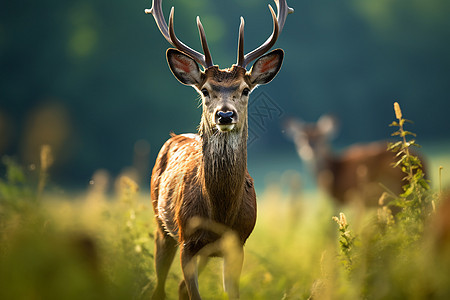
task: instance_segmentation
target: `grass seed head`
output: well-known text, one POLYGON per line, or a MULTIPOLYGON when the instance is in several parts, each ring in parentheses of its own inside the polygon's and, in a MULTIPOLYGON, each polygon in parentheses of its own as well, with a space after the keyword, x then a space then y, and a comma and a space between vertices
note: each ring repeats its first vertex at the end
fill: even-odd
POLYGON ((394 108, 395 114, 397 119, 400 120, 402 119, 402 113, 400 108, 400 104, 399 106, 398 102, 395 102, 394 104, 394 108))

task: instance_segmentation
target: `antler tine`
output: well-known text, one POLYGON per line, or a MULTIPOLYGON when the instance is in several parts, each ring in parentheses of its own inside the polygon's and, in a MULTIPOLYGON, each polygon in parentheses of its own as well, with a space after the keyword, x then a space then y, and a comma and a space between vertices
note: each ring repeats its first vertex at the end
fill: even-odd
POLYGON ((243 66, 244 62, 244 28, 245 22, 243 17, 240 18, 241 21, 239 30, 238 47, 238 58, 237 65, 239 66, 243 66))
POLYGON ((175 47, 190 56, 200 64, 206 68, 208 68, 208 66, 205 60, 205 56, 202 54, 192 49, 180 41, 176 36, 174 30, 173 21, 174 11, 174 7, 172 7, 169 18, 169 34, 172 41, 175 47))
POLYGON ((274 25, 273 31, 270 37, 259 47, 244 56, 243 63, 239 65, 245 68, 251 61, 252 61, 262 55, 270 49, 275 43, 284 26, 285 20, 286 22, 287 15, 294 12, 293 8, 288 7, 286 0, 273 0, 276 4, 277 8, 277 18, 270 4, 269 9, 272 15, 274 25))
POLYGON ((168 32, 168 27, 163 15, 162 10, 161 0, 153 0, 152 3, 152 7, 149 9, 145 9, 145 13, 148 14, 152 14, 159 29, 162 34, 166 39, 169 43, 173 45, 168 32))
POLYGON ((212 57, 208 47, 205 32, 203 26, 200 20, 199 16, 197 16, 197 24, 199 31, 199 33, 203 50, 204 54, 205 61, 206 65, 205 67, 207 68, 214 65, 213 64, 212 57))
POLYGON ((279 32, 279 28, 278 21, 277 21, 275 13, 272 7, 269 4, 269 9, 272 15, 273 21, 273 31, 270 37, 260 46, 244 56, 244 60, 242 66, 243 67, 245 68, 250 62, 259 57, 268 51, 275 43, 278 37, 279 32))
POLYGON ((289 7, 287 4, 286 0, 285 0, 280 3, 279 0, 274 0, 275 4, 276 3, 278 15, 277 20, 278 18, 279 28, 279 33, 281 33, 283 28, 288 14, 294 13, 294 9, 289 7))
POLYGON ((205 60, 205 56, 197 51, 192 49, 180 41, 176 36, 174 32, 173 19, 174 7, 172 7, 169 18, 169 27, 164 18, 162 10, 161 0, 152 0, 152 9, 145 9, 145 14, 152 14, 159 29, 162 34, 168 42, 179 50, 190 56, 200 64, 206 68, 209 67, 205 60))

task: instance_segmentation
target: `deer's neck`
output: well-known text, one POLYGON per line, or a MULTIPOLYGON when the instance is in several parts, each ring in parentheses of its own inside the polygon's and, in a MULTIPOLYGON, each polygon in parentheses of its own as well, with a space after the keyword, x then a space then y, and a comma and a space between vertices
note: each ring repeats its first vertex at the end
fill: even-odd
POLYGON ((335 180, 335 176, 337 165, 337 158, 328 146, 320 149, 316 149, 314 156, 310 163, 310 167, 314 173, 315 177, 316 177, 318 186, 330 192, 332 191, 335 180))
POLYGON ((203 144, 202 150, 203 154, 202 166, 201 170, 202 174, 201 179, 204 184, 204 192, 210 202, 213 215, 216 221, 226 224, 232 223, 240 207, 242 200, 244 191, 245 177, 247 170, 247 135, 248 133, 247 124, 239 130, 227 132, 220 132, 211 130, 203 121, 200 128, 200 135, 202 136, 203 144))
POLYGON ((325 171, 329 171, 332 167, 334 164, 334 157, 330 155, 328 155, 318 158, 316 158, 313 163, 313 169, 316 174, 316 175, 321 173, 325 171))

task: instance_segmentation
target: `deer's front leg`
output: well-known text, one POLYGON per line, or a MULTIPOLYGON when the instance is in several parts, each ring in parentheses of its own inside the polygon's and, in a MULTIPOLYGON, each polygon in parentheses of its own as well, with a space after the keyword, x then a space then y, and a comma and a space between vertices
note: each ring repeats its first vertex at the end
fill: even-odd
MULTIPOLYGON (((181 253, 181 265, 184 278, 185 287, 186 287, 188 295, 190 300, 197 300, 201 299, 199 292, 198 283, 198 267, 197 260, 195 256, 196 253, 184 245, 183 246, 180 251, 181 253)), ((182 288, 179 291, 179 299, 185 299, 185 295, 182 292, 182 288)))
POLYGON ((233 249, 229 249, 224 251, 223 275, 224 285, 224 290, 228 295, 229 299, 239 299, 239 281, 242 269, 243 264, 244 254, 243 247, 242 246, 238 247, 233 247, 233 249))
POLYGON ((176 252, 177 248, 177 242, 170 236, 166 233, 159 224, 155 236, 155 266, 157 278, 157 284, 155 289, 153 293, 152 299, 158 300, 165 299, 165 284, 169 270, 176 252))

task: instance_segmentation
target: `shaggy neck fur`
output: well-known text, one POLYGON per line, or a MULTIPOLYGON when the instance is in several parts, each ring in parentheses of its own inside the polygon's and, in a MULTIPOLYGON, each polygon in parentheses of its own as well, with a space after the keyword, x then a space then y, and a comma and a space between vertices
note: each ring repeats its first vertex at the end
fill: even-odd
MULTIPOLYGON (((245 177, 247 170, 247 134, 248 136, 247 122, 240 128, 236 128, 229 132, 221 132, 212 127, 204 115, 199 129, 199 133, 202 138, 203 144, 202 146, 203 156, 200 179, 204 182, 206 197, 210 202, 214 219, 218 222, 225 224, 232 224, 241 204, 244 190, 245 177)), ((247 118, 244 114, 242 117, 247 118)))

